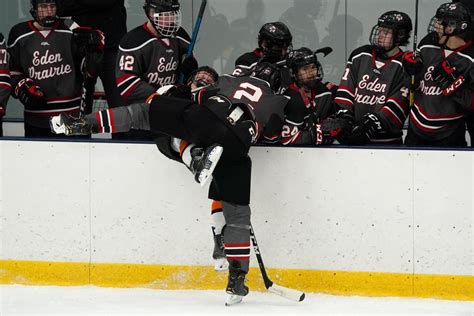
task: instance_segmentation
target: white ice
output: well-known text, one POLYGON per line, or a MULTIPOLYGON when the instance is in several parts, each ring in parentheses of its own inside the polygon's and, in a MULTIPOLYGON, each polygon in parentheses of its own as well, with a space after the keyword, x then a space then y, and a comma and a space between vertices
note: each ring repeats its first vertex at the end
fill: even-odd
POLYGON ((270 293, 251 292, 241 304, 228 307, 224 306, 226 294, 222 291, 211 291, 177 290, 169 291, 149 289, 126 289, 104 288, 88 286, 84 287, 62 287, 6 285, 0 287, 0 315, 113 315, 129 315, 194 314, 217 315, 253 315, 270 314, 293 315, 297 314, 326 315, 426 315, 461 315, 470 316, 474 315, 474 302, 403 298, 375 298, 336 296, 317 294, 308 294, 305 300, 299 303, 290 301, 270 293))

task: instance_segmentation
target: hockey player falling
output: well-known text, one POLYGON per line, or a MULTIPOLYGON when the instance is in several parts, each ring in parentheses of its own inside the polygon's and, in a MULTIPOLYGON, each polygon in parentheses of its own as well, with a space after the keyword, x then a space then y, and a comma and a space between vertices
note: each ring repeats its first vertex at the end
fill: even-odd
MULTIPOLYGON (((51 127, 54 132, 69 135, 79 135, 109 132, 125 132, 132 128, 149 130, 185 140, 207 150, 197 151, 200 156, 193 156, 188 166, 198 179, 203 179, 198 175, 213 173, 213 177, 209 191, 209 198, 221 201, 227 227, 224 236, 225 251, 229 265, 229 276, 226 291, 229 295, 226 305, 238 304, 249 291, 244 282, 249 269, 251 224, 250 219, 250 197, 251 161, 248 152, 250 148, 261 136, 283 126, 284 109, 288 101, 286 97, 273 94, 280 86, 281 79, 279 69, 266 62, 256 67, 253 76, 241 77, 221 76, 216 85, 199 91, 195 96, 195 101, 173 97, 173 91, 179 91, 171 86, 163 87, 146 102, 102 111, 78 118, 62 114, 51 119, 51 127)), ((273 289, 278 289, 278 294, 297 300, 302 300, 305 294, 275 285, 273 289), (287 296, 285 290, 294 291, 287 296)), ((268 289, 274 284, 267 278, 259 252, 257 254, 268 289)), ((254 247, 258 247, 254 238, 254 247)))

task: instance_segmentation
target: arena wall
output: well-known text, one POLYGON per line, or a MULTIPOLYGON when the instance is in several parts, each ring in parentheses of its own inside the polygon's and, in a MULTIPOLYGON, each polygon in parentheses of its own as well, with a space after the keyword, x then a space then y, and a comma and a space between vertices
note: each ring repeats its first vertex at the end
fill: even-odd
MULTIPOLYGON (((254 147, 250 153, 253 158, 252 207, 253 224, 263 257, 273 279, 281 284, 310 292, 356 295, 432 297, 448 299, 474 300, 474 270, 473 151, 333 148, 304 148, 254 147)), ((100 286, 127 287, 222 289, 227 275, 214 273, 211 264, 212 238, 207 190, 199 187, 185 168, 161 155, 153 144, 138 144, 2 140, 0 144, 1 163, 0 260, 0 283, 13 284, 95 285, 100 286)), ((264 290, 254 259, 248 282, 252 290, 264 290)))

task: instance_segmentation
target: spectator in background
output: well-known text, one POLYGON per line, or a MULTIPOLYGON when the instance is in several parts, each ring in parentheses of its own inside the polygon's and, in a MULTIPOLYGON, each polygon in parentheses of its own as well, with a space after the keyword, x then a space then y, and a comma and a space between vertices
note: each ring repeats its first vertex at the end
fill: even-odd
POLYGON ((9 67, 9 57, 8 53, 6 49, 6 42, 4 38, 3 34, 0 33, 0 136, 3 136, 3 117, 6 112, 6 106, 10 95, 11 87, 11 83, 9 67))
POLYGON ((24 115, 25 137, 51 137, 56 135, 52 134, 49 127, 49 117, 61 113, 77 115, 80 111, 83 88, 88 86, 88 82, 95 80, 104 45, 102 32, 93 29, 80 27, 71 20, 60 19, 57 14, 57 0, 31 0, 31 12, 33 20, 16 24, 11 30, 8 39, 8 49, 10 57, 10 66, 12 85, 12 96, 19 99, 24 106, 24 115))
POLYGON ((124 4, 124 0, 58 0, 60 4, 59 16, 70 17, 81 26, 86 27, 90 27, 101 30, 105 36, 105 49, 101 69, 98 75, 102 81, 107 101, 109 107, 116 107, 125 105, 125 101, 121 98, 116 84, 115 67, 119 44, 122 38, 127 33, 126 20, 126 10, 124 4))
MULTIPOLYGON (((166 85, 172 85, 178 82, 180 74, 184 74, 184 83, 197 67, 197 62, 193 56, 183 59, 190 43, 190 38, 188 34, 181 26, 181 13, 179 0, 146 0, 144 7, 148 21, 128 32, 120 42, 119 52, 116 63, 116 83, 120 93, 127 104, 142 103, 159 88, 166 85)), ((140 130, 133 130, 123 135, 123 139, 134 140, 154 140, 149 132, 140 130)))

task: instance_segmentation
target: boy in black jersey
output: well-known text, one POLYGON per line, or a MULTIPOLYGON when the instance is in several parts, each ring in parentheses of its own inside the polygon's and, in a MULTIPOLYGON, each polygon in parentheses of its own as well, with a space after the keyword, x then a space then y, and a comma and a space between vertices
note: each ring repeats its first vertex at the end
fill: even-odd
MULTIPOLYGON (((229 263, 229 278, 226 290, 230 295, 227 304, 234 304, 240 302, 243 296, 248 295, 248 288, 245 284, 245 278, 249 269, 250 249, 250 196, 251 162, 248 152, 251 145, 261 137, 282 128, 284 115, 284 109, 288 101, 286 97, 273 94, 281 85, 281 77, 278 68, 268 63, 264 63, 255 68, 254 76, 244 77, 221 76, 213 88, 200 90, 195 97, 195 101, 164 96, 160 94, 170 87, 162 89, 146 103, 132 105, 120 108, 115 108, 88 115, 81 120, 65 115, 56 116, 51 122, 52 131, 69 135, 76 135, 105 132, 120 132, 135 128, 155 131, 186 140, 198 146, 207 148, 205 156, 209 157, 222 156, 215 168, 209 192, 209 198, 221 202, 224 215, 227 225, 224 236, 225 255, 229 263)), ((207 165, 195 166, 192 160, 190 168, 207 169, 207 165)))
POLYGON ((404 144, 411 145, 436 146, 466 146, 465 133, 465 118, 474 108, 473 86, 474 70, 473 64, 474 58, 474 49, 469 31, 472 23, 470 11, 461 3, 445 3, 440 6, 430 23, 427 36, 421 40, 418 46, 416 58, 412 53, 405 54, 404 65, 407 72, 416 76, 417 88, 414 93, 414 104, 410 112, 408 132, 404 144))
POLYGON ((239 75, 251 72, 259 62, 263 61, 273 63, 283 60, 286 58, 292 45, 292 34, 286 25, 281 22, 271 22, 263 24, 258 34, 258 48, 250 52, 245 53, 235 60, 235 70, 233 71, 233 75, 239 75))
POLYGON ((10 31, 8 42, 8 50, 11 58, 10 65, 12 81, 12 95, 20 100, 25 107, 24 112, 25 136, 34 137, 54 137, 49 128, 49 118, 60 113, 65 113, 77 115, 80 111, 83 88, 89 82, 95 80, 104 45, 104 38, 102 32, 87 28, 82 28, 70 20, 59 19, 56 14, 57 0, 31 0, 31 13, 34 19, 29 21, 17 24, 10 31))
POLYGON ((8 53, 6 49, 6 42, 4 38, 3 34, 0 33, 0 137, 3 136, 3 125, 2 127, 3 117, 6 112, 6 106, 10 95, 11 87, 11 81, 9 67, 9 57, 8 53))
MULTIPOLYGON (((186 82, 191 72, 197 68, 197 62, 193 56, 183 59, 190 43, 190 38, 188 34, 181 26, 181 13, 179 0, 145 0, 144 8, 148 21, 144 24, 139 26, 128 32, 121 40, 116 63, 116 83, 120 93, 126 104, 142 103, 160 87, 178 83, 180 74, 184 74, 186 82)), ((133 131, 117 137, 132 140, 152 140, 150 133, 142 131, 133 131)))
POLYGON ((341 80, 336 96, 335 101, 341 109, 335 116, 334 120, 341 122, 342 129, 338 127, 331 131, 322 131, 336 137, 341 143, 358 144, 402 144, 402 128, 408 112, 409 94, 409 78, 403 70, 401 59, 404 52, 399 48, 408 44, 412 27, 411 20, 407 14, 397 11, 390 11, 381 15, 377 24, 373 27, 370 38, 371 45, 366 45, 356 49, 352 52, 341 80))
MULTIPOLYGON (((293 51, 288 55, 289 66, 293 82, 283 95, 291 97, 285 110, 285 123, 279 136, 278 139, 283 145, 295 145, 299 144, 312 145, 320 145, 328 142, 328 139, 324 140, 320 128, 320 123, 335 111, 333 100, 333 93, 338 88, 331 83, 323 84, 323 69, 315 53, 308 48, 304 47, 293 51)), ((272 142, 272 139, 267 139, 267 142, 272 142)))

